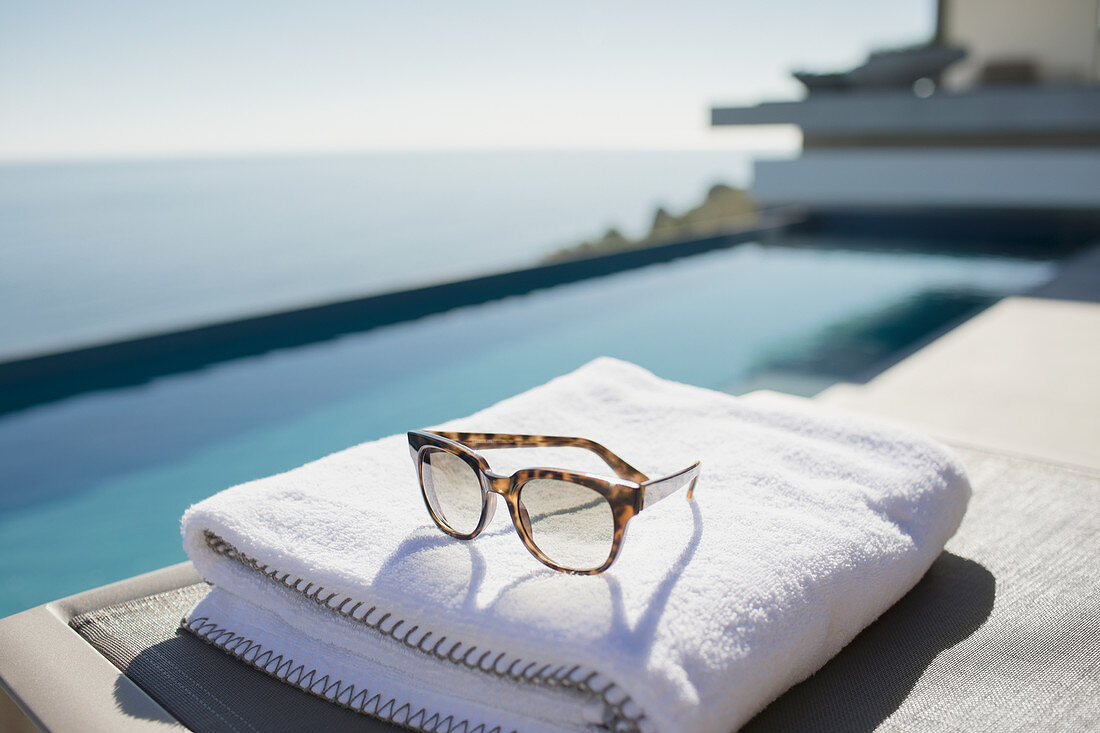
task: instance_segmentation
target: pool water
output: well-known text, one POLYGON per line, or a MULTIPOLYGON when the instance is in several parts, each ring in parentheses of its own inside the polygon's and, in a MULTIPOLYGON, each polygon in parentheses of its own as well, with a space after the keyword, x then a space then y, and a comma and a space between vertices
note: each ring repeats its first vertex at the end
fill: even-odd
POLYGON ((188 505, 233 484, 282 471, 356 443, 466 414, 574 368, 602 354, 638 362, 661 376, 734 393, 769 384, 768 374, 801 376, 819 386, 848 377, 958 316, 960 312, 1036 286, 1053 275, 1053 263, 994 258, 777 247, 749 245, 461 309, 332 340, 223 363, 138 386, 86 394, 0 416, 0 616, 77 591, 183 560, 177 520, 188 505), (896 314, 916 312, 921 317, 907 320, 896 314))

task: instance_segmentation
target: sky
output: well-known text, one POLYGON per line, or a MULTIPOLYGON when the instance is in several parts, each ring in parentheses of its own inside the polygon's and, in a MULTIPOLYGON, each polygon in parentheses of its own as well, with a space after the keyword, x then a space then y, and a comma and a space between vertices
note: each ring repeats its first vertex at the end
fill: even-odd
POLYGON ((797 145, 797 133, 788 127, 739 131, 708 128, 710 106, 798 98, 801 88, 788 76, 791 69, 829 70, 857 64, 869 50, 923 41, 933 32, 935 0, 813 0, 634 2, 558 0, 552 3, 462 1, 430 2, 191 0, 187 2, 0 0, 0 160, 63 160, 317 152, 526 148, 635 149, 781 148, 797 145))

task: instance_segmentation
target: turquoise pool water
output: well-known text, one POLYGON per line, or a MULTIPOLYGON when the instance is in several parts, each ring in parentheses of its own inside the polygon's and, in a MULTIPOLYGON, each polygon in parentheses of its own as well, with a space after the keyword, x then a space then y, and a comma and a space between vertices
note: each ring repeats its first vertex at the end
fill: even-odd
MULTIPOLYGON (((841 370, 854 371, 919 336, 932 324, 926 313, 961 302, 966 308, 1035 286, 1052 275, 1053 264, 1002 259, 749 245, 462 309, 324 342, 223 363, 129 388, 85 394, 0 417, 0 616, 70 593, 182 560, 177 519, 189 504, 235 483, 282 471, 353 444, 462 415, 606 354, 634 361, 665 377, 735 392, 766 384, 780 371, 821 383, 845 377, 824 354, 837 342, 857 357, 841 370), (907 313, 922 313, 915 332, 901 334, 907 313)), ((941 322, 958 314, 948 308, 941 322)))

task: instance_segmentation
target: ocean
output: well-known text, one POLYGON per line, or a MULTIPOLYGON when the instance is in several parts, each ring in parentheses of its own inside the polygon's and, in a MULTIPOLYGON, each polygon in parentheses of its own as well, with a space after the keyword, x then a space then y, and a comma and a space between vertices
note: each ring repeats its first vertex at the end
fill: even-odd
POLYGON ((609 226, 637 235, 647 229, 657 205, 677 212, 698 203, 712 183, 747 184, 751 159, 739 151, 500 151, 323 155, 293 157, 3 165, 0 170, 0 324, 0 361, 224 320, 529 265, 557 248, 601 235, 609 226))

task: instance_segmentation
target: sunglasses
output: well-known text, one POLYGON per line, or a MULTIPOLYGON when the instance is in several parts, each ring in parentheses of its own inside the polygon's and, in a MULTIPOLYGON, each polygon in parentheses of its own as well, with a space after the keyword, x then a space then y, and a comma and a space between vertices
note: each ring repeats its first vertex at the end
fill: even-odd
POLYGON ((477 537, 494 515, 497 494, 505 499, 514 525, 526 548, 542 563, 561 572, 589 575, 603 572, 614 562, 620 550, 628 521, 636 514, 687 485, 690 500, 699 472, 700 463, 653 481, 599 443, 584 438, 493 433, 410 431, 407 435, 425 504, 434 522, 444 533, 465 541, 477 537), (494 473, 478 449, 516 448, 521 447, 578 447, 596 454, 619 478, 551 468, 524 468, 508 476, 494 473))

